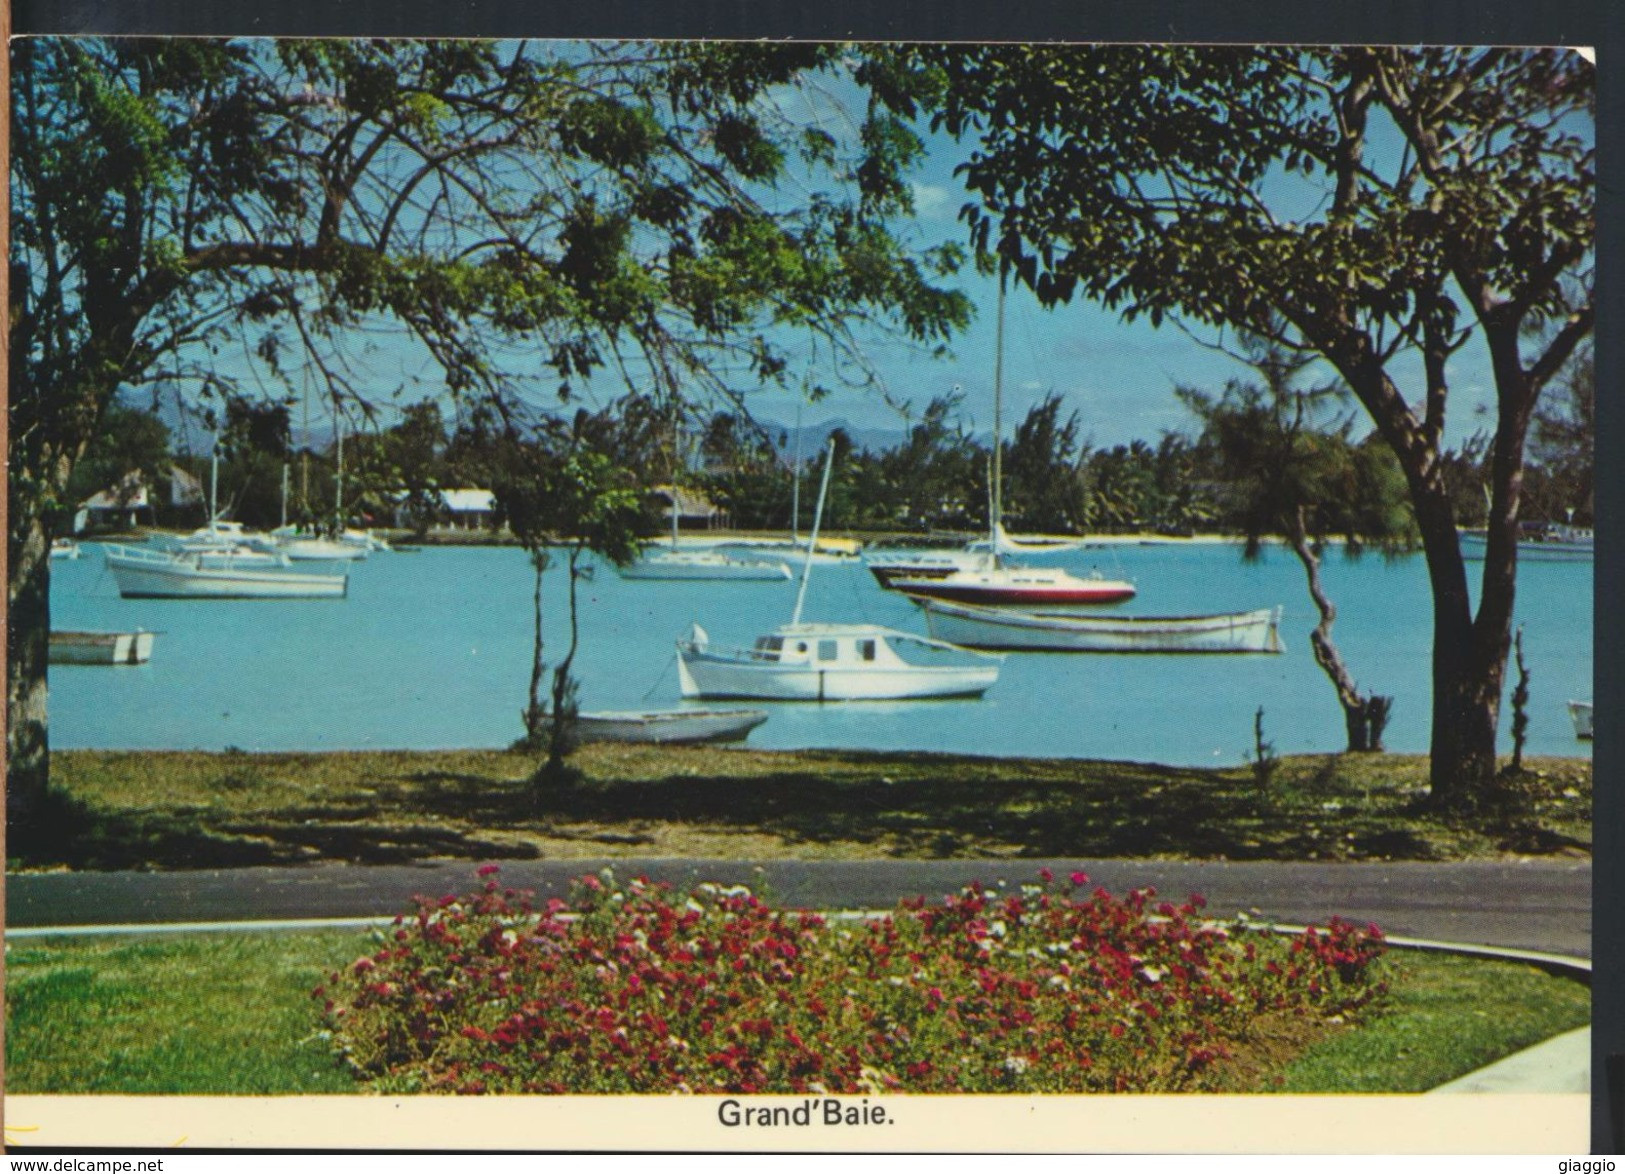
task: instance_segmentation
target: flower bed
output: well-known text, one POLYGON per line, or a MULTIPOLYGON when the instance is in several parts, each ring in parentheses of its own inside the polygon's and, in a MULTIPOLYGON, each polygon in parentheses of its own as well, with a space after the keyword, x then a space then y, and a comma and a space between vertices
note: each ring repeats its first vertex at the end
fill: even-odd
POLYGON ((1340 922, 1290 938, 1202 922, 1198 896, 1183 904, 1157 903, 1150 888, 1118 898, 1088 885, 1082 873, 1004 894, 972 886, 931 906, 917 898, 884 917, 849 920, 771 908, 747 890, 703 886, 687 896, 641 880, 619 887, 608 873, 581 879, 570 903, 553 898, 534 911, 525 895, 501 888, 488 867, 482 892, 424 902, 382 936, 379 950, 356 961, 315 991, 334 1044, 359 1076, 388 1092, 723 1092, 748 1093, 1181 1091, 1201 1089, 1259 1015, 1347 1016, 1386 990, 1373 971, 1383 946, 1380 931, 1340 922))

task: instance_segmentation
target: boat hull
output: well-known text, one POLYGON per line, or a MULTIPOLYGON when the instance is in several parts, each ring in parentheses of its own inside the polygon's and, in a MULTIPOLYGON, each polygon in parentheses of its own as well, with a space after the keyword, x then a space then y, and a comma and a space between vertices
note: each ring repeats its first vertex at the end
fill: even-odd
POLYGON ((925 613, 932 636, 956 645, 987 650, 1183 654, 1279 653, 1282 649, 1278 634, 1280 609, 1262 609, 1241 613, 1175 617, 1091 617, 1034 613, 961 605, 916 596, 925 613))
MULTIPOLYGON (((1539 540, 1523 539, 1517 543, 1517 557, 1520 562, 1562 562, 1569 563, 1594 561, 1594 543, 1590 540, 1568 540, 1557 538, 1539 540)), ((1488 539, 1480 532, 1462 532, 1459 537, 1462 556, 1466 561, 1484 561, 1488 539)))
POLYGON ((818 702, 976 697, 986 692, 997 680, 998 667, 905 666, 874 669, 805 666, 747 662, 731 657, 703 652, 691 647, 680 647, 678 662, 682 696, 689 698, 818 702))
POLYGON ((906 594, 957 603, 990 606, 1021 606, 1026 607, 1107 605, 1126 601, 1134 597, 1136 590, 1131 584, 1115 581, 1079 581, 1072 583, 1047 583, 985 582, 969 581, 960 576, 950 575, 940 579, 899 578, 891 580, 890 587, 906 594))
POLYGON ((191 560, 133 552, 123 553, 110 547, 105 559, 124 598, 246 599, 343 598, 347 591, 347 576, 309 574, 284 571, 210 567, 191 560))
POLYGON ((49 663, 55 665, 139 665, 149 662, 155 639, 155 633, 137 630, 129 632, 53 631, 49 635, 49 663))
POLYGON ((368 548, 351 542, 318 538, 291 538, 278 541, 278 549, 288 560, 296 562, 332 562, 365 560, 369 553, 368 548))
POLYGON ((766 721, 769 715, 761 710, 677 710, 650 712, 604 712, 582 713, 577 716, 575 727, 579 741, 643 744, 690 744, 735 742, 744 740, 752 730, 766 721))

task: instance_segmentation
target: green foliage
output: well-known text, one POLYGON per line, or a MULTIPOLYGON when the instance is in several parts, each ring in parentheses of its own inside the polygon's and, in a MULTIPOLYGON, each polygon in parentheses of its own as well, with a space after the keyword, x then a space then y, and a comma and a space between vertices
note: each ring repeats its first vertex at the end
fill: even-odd
POLYGON ((1302 390, 1297 381, 1310 362, 1264 343, 1254 342, 1249 358, 1262 383, 1232 380, 1219 397, 1185 386, 1175 392, 1203 425, 1197 445, 1216 474, 1223 515, 1234 521, 1247 539, 1249 555, 1256 555, 1265 536, 1292 534, 1299 525, 1316 545, 1335 535, 1344 538, 1351 553, 1370 543, 1390 552, 1415 544, 1416 533, 1405 481, 1391 450, 1374 438, 1352 441, 1353 418, 1337 409, 1347 398, 1347 391, 1333 382, 1302 390))
POLYGON ((1014 528, 1055 533, 1079 533, 1084 530, 1088 508, 1086 485, 1078 467, 1078 415, 1074 411, 1063 423, 1059 420, 1062 398, 1053 391, 1031 409, 1017 428, 1003 455, 1005 513, 1014 528))

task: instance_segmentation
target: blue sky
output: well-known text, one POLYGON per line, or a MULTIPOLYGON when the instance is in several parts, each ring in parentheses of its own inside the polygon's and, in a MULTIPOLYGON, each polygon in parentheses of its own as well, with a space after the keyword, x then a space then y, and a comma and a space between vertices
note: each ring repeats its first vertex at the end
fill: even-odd
MULTIPOLYGON (((1154 443, 1165 431, 1189 430, 1193 422, 1173 394, 1177 384, 1219 391, 1228 379, 1249 377, 1247 367, 1213 347, 1221 336, 1206 328, 1189 335, 1175 324, 1124 323, 1117 314, 1085 301, 1045 311, 1021 286, 1012 287, 1006 317, 1004 425, 1006 436, 1031 406, 1053 391, 1062 397, 1066 413, 1077 412, 1081 436, 1094 446, 1109 446, 1140 438, 1154 443)), ((931 398, 958 390, 963 396, 961 424, 983 437, 992 429, 996 282, 967 268, 955 279, 977 308, 969 330, 952 341, 950 357, 934 358, 921 348, 877 336, 865 339, 865 352, 894 402, 922 408, 931 398)), ((895 227, 906 242, 921 249, 948 241, 966 243, 966 229, 957 216, 967 197, 954 169, 966 150, 943 135, 932 135, 914 179, 915 218, 895 227)), ((431 362, 397 325, 381 322, 374 330, 356 334, 347 353, 377 398, 402 404, 439 394, 443 387, 431 362)), ((1494 400, 1486 355, 1471 341, 1452 359, 1447 444, 1458 444, 1488 422, 1482 411, 1494 400)), ((800 407, 805 425, 838 418, 861 430, 902 431, 904 416, 873 392, 839 391, 818 403, 800 407)), ((788 117, 852 120, 838 105, 844 97, 837 82, 816 93, 783 100, 778 112, 788 117)), ((787 426, 797 418, 798 396, 790 391, 768 389, 750 394, 747 400, 757 418, 787 426)), ((1274 184, 1271 202, 1292 217, 1314 217, 1320 193, 1300 185, 1274 184)), ((603 404, 627 391, 618 375, 605 373, 580 390, 587 405, 603 404)), ((793 372, 837 386, 806 351, 790 345, 793 372)), ((549 404, 558 379, 542 372, 529 396, 540 406, 549 404)), ((1400 361, 1393 370, 1408 398, 1416 399, 1415 372, 1400 361)), ((1397 136, 1374 129, 1372 156, 1397 147, 1397 136)), ((313 403, 313 430, 326 436, 327 411, 313 403)), ((793 178, 780 196, 788 201, 806 197, 793 178)), ((509 350, 509 359, 521 367, 537 366, 521 351, 509 350)), ((245 374, 252 361, 238 360, 245 374)))

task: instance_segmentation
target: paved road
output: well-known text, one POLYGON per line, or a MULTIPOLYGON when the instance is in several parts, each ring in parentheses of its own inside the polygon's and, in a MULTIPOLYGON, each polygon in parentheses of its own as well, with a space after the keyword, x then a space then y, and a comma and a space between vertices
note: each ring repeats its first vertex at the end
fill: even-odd
MULTIPOLYGON (((1377 924, 1391 934, 1590 957, 1591 862, 1587 861, 1348 864, 1233 862, 1202 863, 1110 860, 725 862, 688 860, 503 862, 501 879, 508 886, 564 896, 572 878, 608 865, 623 877, 642 875, 683 886, 703 880, 748 884, 784 905, 826 908, 885 908, 904 896, 941 894, 974 880, 985 884, 1030 882, 1044 865, 1062 878, 1078 868, 1114 893, 1149 884, 1169 899, 1204 894, 1210 915, 1225 918, 1242 911, 1256 919, 1295 924, 1323 922, 1333 915, 1377 924)), ((379 916, 401 912, 414 896, 464 891, 476 884, 473 865, 458 862, 403 866, 320 866, 153 873, 59 873, 6 877, 6 921, 14 927, 379 916)))

